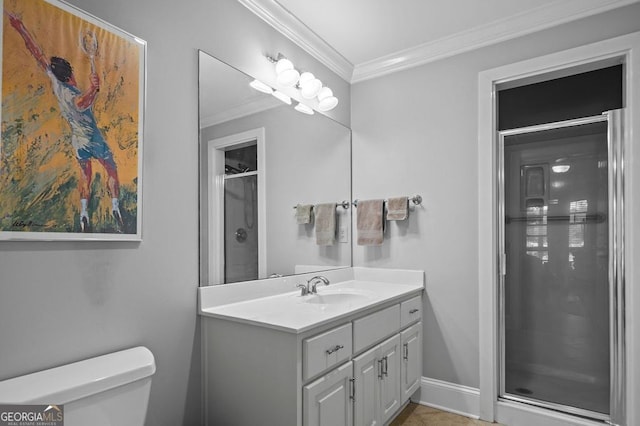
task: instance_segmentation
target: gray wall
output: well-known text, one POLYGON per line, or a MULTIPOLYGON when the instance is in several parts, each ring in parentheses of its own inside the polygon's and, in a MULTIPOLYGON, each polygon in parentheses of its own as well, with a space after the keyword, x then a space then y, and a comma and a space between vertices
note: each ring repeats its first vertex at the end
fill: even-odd
POLYGON ((146 345, 156 356, 157 372, 153 380, 147 424, 154 425, 200 424, 200 353, 196 309, 198 274, 198 149, 197 48, 203 49, 250 72, 266 73, 262 54, 282 51, 302 67, 313 70, 334 89, 342 102, 333 112, 340 121, 349 124, 349 85, 322 66, 234 0, 190 0, 179 2, 164 0, 69 0, 72 4, 147 41, 148 45, 147 93, 144 149, 143 196, 144 210, 142 243, 92 242, 0 242, 0 380, 136 345, 146 345))
POLYGON ((479 338, 477 237, 478 233, 477 212, 478 198, 484 195, 477 193, 477 101, 477 84, 480 71, 640 30, 640 4, 628 7, 397 73, 352 85, 353 173, 353 197, 361 199, 420 193, 424 199, 423 206, 416 209, 407 223, 392 223, 382 248, 354 247, 354 265, 422 269, 426 270, 426 289, 424 343, 424 376, 477 388, 479 384, 479 338))

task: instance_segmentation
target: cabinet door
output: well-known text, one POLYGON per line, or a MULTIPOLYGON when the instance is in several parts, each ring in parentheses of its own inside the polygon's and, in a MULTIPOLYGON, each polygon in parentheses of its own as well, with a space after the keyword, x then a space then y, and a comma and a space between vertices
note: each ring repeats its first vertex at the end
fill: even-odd
POLYGON ((380 395, 381 399, 380 408, 381 408, 380 417, 381 423, 385 424, 391 417, 401 406, 400 377, 401 345, 400 333, 387 340, 380 345, 380 359, 382 362, 383 374, 380 383, 380 395))
POLYGON ((377 346, 372 349, 357 357, 353 360, 355 385, 354 414, 354 426, 366 426, 380 425, 379 418, 379 382, 381 379, 381 365, 378 359, 379 346, 377 346))
POLYGON ((402 352, 401 373, 401 381, 402 403, 406 402, 417 389, 419 388, 422 374, 422 343, 421 339, 422 329, 422 323, 418 322, 401 333, 402 352))
POLYGON ((303 387, 303 424, 306 426, 350 426, 352 423, 352 405, 350 397, 351 393, 350 389, 353 363, 349 361, 313 382, 303 387))

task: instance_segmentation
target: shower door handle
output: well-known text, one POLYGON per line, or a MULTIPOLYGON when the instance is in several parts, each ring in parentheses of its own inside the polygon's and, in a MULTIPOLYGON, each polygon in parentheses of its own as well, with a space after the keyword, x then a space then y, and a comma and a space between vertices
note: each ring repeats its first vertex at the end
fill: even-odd
POLYGON ((246 241, 248 235, 247 234, 246 230, 243 228, 238 228, 234 234, 236 241, 239 241, 237 242, 242 243, 246 241))

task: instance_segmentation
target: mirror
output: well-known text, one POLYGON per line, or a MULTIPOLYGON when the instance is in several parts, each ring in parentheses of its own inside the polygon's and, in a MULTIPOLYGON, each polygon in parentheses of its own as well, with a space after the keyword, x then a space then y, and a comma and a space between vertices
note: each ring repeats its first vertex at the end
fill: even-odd
POLYGON ((211 285, 297 274, 351 266, 351 130, 318 112, 312 115, 303 114, 269 94, 258 91, 249 85, 254 78, 204 52, 199 51, 200 189, 200 285, 211 285), (315 205, 335 202, 335 242, 330 245, 318 245, 316 229, 322 220, 315 222, 312 208, 311 224, 299 224, 296 215, 298 205, 315 205))

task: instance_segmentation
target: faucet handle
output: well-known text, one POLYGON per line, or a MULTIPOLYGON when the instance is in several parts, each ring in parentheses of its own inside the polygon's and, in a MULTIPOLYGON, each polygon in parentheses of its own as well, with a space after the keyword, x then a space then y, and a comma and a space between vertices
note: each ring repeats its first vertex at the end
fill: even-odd
POLYGON ((309 292, 307 285, 303 284, 297 284, 296 287, 301 289, 301 294, 299 295, 303 296, 307 295, 309 292))

